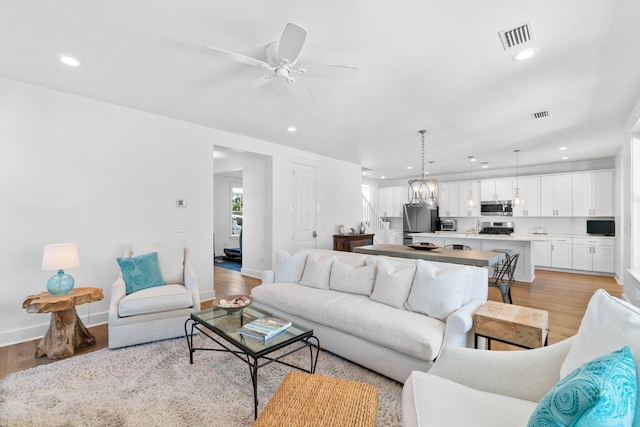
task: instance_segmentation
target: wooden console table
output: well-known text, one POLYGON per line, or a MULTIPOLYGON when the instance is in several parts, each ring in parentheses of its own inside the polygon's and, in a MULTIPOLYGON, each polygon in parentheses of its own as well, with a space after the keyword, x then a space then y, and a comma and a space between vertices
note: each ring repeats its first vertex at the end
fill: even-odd
POLYGON ((334 235, 333 238, 334 246, 332 250, 353 252, 353 248, 356 247, 368 245, 373 245, 373 240, 374 234, 347 234, 343 235, 334 235))
POLYGON ((492 301, 487 302, 474 313, 474 346, 478 349, 478 337, 483 337, 487 339, 487 348, 491 350, 491 340, 496 340, 505 343, 529 349, 546 346, 548 341, 548 311, 492 301))
POLYGON ((72 289, 70 293, 58 296, 45 292, 35 295, 28 296, 22 305, 28 313, 42 313, 51 312, 51 319, 49 328, 37 347, 36 357, 41 357, 46 354, 50 359, 58 359, 73 355, 76 348, 84 347, 95 344, 95 338, 88 330, 78 316, 74 306, 97 301, 103 300, 103 292, 101 288, 86 287, 72 289))

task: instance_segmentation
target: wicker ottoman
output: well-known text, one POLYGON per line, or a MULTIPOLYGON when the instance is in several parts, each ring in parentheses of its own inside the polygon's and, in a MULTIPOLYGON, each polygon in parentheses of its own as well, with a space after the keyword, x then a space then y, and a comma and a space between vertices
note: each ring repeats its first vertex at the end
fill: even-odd
POLYGON ((364 383, 348 380, 298 372, 290 372, 254 423, 254 427, 259 426, 281 427, 288 426, 329 426, 333 427, 356 426, 375 426, 376 422, 378 402, 378 390, 374 386, 364 383))

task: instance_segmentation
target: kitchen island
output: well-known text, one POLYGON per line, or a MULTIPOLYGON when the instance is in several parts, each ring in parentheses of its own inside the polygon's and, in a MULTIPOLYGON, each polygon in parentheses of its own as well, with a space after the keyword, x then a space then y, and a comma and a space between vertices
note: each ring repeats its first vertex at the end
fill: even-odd
POLYGON ((529 236, 511 235, 493 235, 465 233, 445 232, 438 233, 412 233, 413 243, 423 243, 427 242, 442 247, 454 244, 461 244, 469 246, 473 251, 485 251, 510 250, 520 255, 514 274, 514 280, 531 283, 535 277, 535 273, 533 255, 533 241, 538 239, 529 236))
POLYGON ((408 246, 387 244, 377 244, 357 247, 352 250, 354 252, 372 255, 383 255, 393 257, 397 257, 435 261, 484 267, 489 267, 503 260, 505 257, 504 253, 489 251, 465 251, 439 248, 434 250, 424 250, 414 249, 408 246))

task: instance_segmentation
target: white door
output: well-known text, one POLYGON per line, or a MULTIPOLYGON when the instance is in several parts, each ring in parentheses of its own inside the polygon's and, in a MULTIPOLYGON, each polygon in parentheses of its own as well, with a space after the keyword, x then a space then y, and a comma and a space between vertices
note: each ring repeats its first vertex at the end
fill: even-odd
POLYGON ((292 201, 292 249, 294 252, 300 249, 307 248, 316 248, 317 237, 316 230, 317 204, 317 172, 315 167, 308 165, 294 162, 292 165, 293 182, 292 201))

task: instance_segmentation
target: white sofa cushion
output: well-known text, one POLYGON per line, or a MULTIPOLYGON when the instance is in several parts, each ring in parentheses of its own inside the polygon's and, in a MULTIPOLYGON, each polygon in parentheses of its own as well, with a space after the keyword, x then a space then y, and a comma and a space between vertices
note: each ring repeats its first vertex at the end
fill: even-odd
POLYGON ((334 256, 323 256, 317 253, 311 253, 307 256, 304 269, 300 283, 301 285, 308 286, 320 289, 329 289, 329 283, 331 271, 331 267, 334 260, 334 256))
MULTIPOLYGON (((599 289, 591 298, 572 347, 561 367, 560 377, 564 377, 586 362, 619 349, 626 345, 630 346, 636 365, 640 367, 640 309, 620 299, 610 296, 606 291, 599 289)), ((636 399, 636 424, 640 424, 640 399, 636 399)), ((640 385, 640 370, 638 370, 637 379, 640 385)))
POLYGON ((335 259, 336 260, 348 265, 356 267, 364 266, 367 258, 367 255, 361 255, 357 256, 357 254, 352 254, 354 255, 344 256, 336 256, 335 259))
POLYGON ((370 296, 372 300, 386 304, 396 308, 402 308, 409 294, 415 273, 417 265, 408 263, 396 262, 381 258, 377 262, 377 273, 373 291, 370 296))
POLYGON ((471 284, 472 275, 469 267, 418 260, 416 266, 416 271, 410 293, 405 306, 409 310, 425 314, 432 317, 443 320, 450 314, 462 306, 469 291, 471 284))
POLYGON ((123 317, 182 309, 191 307, 193 303, 192 293, 182 285, 176 284, 171 284, 162 286, 144 289, 130 294, 121 299, 118 304, 118 316, 123 317))
POLYGON ((136 257, 140 255, 148 254, 153 252, 157 252, 161 272, 166 284, 184 284, 184 242, 180 242, 175 244, 167 246, 162 246, 134 243, 132 245, 133 256, 136 257))
POLYGON ((345 263, 340 260, 335 259, 331 267, 330 288, 334 290, 356 294, 369 296, 373 288, 376 277, 376 266, 372 265, 364 265, 357 267, 345 263))
POLYGON ((275 278, 275 282, 299 283, 303 273, 305 266, 306 259, 309 253, 309 250, 301 250, 293 254, 289 254, 287 251, 281 250, 277 250, 276 255, 275 278))
POLYGON ((445 328, 445 323, 421 314, 395 308, 371 300, 366 296, 330 290, 324 290, 287 283, 272 283, 258 286, 252 289, 252 296, 262 304, 275 307, 282 311, 338 330, 425 361, 432 361, 437 357, 442 347, 445 328))
POLYGON ((477 390, 438 376, 414 370, 405 383, 403 389, 402 402, 403 410, 402 417, 404 426, 480 426, 503 427, 526 426, 530 416, 536 408, 537 403, 508 396, 477 390))

